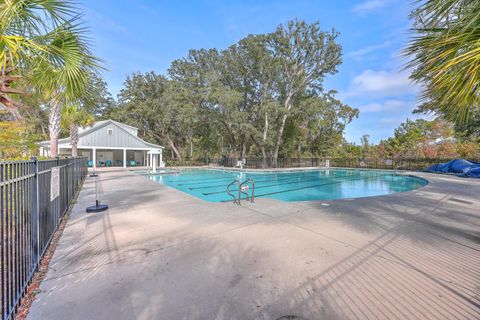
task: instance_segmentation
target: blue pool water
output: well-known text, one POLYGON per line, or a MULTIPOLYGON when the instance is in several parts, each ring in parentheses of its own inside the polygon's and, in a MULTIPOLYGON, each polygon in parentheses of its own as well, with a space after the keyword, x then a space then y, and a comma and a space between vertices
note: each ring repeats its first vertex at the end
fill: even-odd
MULTIPOLYGON (((220 202, 233 200, 226 192, 227 185, 235 179, 245 180, 249 178, 255 180, 255 198, 272 198, 285 201, 328 200, 347 198, 353 198, 383 195, 412 190, 424 186, 428 183, 425 179, 409 176, 396 175, 392 172, 371 170, 326 169, 318 170, 283 172, 243 172, 202 169, 180 170, 177 175, 153 175, 148 178, 174 188, 204 200, 212 202, 220 202)), ((239 189, 232 185, 231 189, 234 193, 239 189)))

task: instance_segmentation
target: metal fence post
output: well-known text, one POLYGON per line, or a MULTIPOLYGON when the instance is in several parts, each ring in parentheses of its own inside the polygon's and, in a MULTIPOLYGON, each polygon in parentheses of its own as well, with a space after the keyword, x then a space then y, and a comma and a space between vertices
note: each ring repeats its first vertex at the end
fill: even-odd
MULTIPOLYGON (((59 196, 53 200, 56 204, 55 208, 53 212, 55 219, 54 223, 55 227, 55 230, 58 225, 58 219, 60 219, 62 213, 61 210, 64 194, 66 192, 60 192, 59 196)), ((62 185, 62 179, 65 177, 62 177, 62 170, 59 168, 60 164, 60 157, 57 155, 55 158, 55 167, 57 167, 59 176, 58 181, 59 188, 61 189, 62 185)), ((52 176, 52 168, 50 168, 50 180, 52 176)))
POLYGON ((31 157, 34 162, 35 173, 34 176, 35 181, 34 182, 34 190, 33 194, 35 195, 33 212, 34 210, 34 219, 31 220, 35 222, 35 228, 31 228, 35 231, 34 241, 35 240, 34 246, 35 262, 36 266, 34 267, 37 272, 39 268, 40 256, 40 219, 39 196, 39 165, 37 157, 31 157))

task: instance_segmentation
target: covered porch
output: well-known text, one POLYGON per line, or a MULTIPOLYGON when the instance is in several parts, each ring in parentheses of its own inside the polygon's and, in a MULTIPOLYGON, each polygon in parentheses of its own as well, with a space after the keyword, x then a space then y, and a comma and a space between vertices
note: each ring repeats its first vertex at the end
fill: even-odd
MULTIPOLYGON (((89 161, 89 166, 96 168, 97 167, 134 167, 143 166, 152 167, 155 160, 156 166, 164 167, 162 149, 135 149, 126 148, 118 149, 96 148, 82 148, 77 151, 80 156, 87 156, 89 161), (158 154, 151 154, 152 150, 158 152, 158 154)), ((70 149, 66 149, 66 154, 69 154, 70 149)), ((61 154, 64 154, 63 149, 61 149, 61 154)))
MULTIPOLYGON (((165 163, 163 161, 163 153, 161 148, 146 148, 142 149, 134 148, 90 148, 82 147, 78 149, 78 156, 84 156, 88 157, 88 163, 89 167, 97 168, 98 167, 137 167, 141 166, 145 167, 165 167, 165 163)), ((59 156, 63 157, 67 157, 71 155, 71 147, 59 147, 59 156)), ((46 157, 50 156, 49 150, 45 148, 41 148, 40 155, 46 157)))

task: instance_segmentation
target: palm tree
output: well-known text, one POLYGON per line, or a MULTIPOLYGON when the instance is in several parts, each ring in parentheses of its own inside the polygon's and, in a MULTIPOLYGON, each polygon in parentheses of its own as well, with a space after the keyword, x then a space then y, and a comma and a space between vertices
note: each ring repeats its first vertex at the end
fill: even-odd
POLYGON ((80 109, 77 104, 68 104, 62 109, 61 118, 61 127, 69 131, 71 143, 71 153, 72 157, 76 157, 78 155, 77 151, 78 139, 78 131, 79 127, 85 127, 93 123, 94 117, 89 113, 84 110, 80 109))
MULTIPOLYGON (((79 98, 88 94, 86 91, 89 77, 94 72, 94 68, 98 67, 98 60, 89 53, 87 45, 82 38, 80 30, 70 27, 60 32, 56 30, 56 37, 53 42, 63 51, 59 54, 64 61, 58 65, 54 63, 41 61, 35 66, 35 70, 32 74, 32 81, 37 89, 44 93, 49 106, 50 157, 56 157, 58 153, 58 138, 61 127, 60 125, 62 102, 67 102, 75 101, 79 98)), ((52 60, 58 57, 51 56, 52 60)))
POLYGON ((15 117, 19 117, 18 109, 21 104, 12 99, 9 94, 23 94, 24 90, 18 88, 19 80, 26 77, 28 84, 43 94, 49 105, 49 124, 51 157, 56 157, 58 153, 58 138, 60 130, 60 114, 63 101, 73 101, 85 94, 86 86, 90 74, 100 67, 98 59, 90 52, 88 42, 85 37, 86 30, 81 24, 73 6, 70 1, 47 0, 12 0, 0 2, 0 100, 15 117))
POLYGON ((404 52, 411 59, 407 66, 413 69, 411 77, 417 82, 423 85, 424 89, 420 99, 424 102, 419 111, 432 111, 437 112, 449 119, 458 123, 468 122, 469 117, 480 110, 480 1, 464 0, 427 0, 422 2, 417 10, 413 11, 411 17, 416 20, 414 30, 416 34, 404 52))

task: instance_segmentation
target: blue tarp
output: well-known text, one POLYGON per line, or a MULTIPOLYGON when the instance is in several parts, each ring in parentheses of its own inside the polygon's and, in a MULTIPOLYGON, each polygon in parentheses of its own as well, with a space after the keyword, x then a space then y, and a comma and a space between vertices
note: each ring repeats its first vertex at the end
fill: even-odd
POLYGON ((429 172, 440 173, 448 173, 455 174, 459 176, 468 177, 480 178, 480 163, 468 161, 463 159, 456 159, 445 163, 441 163, 433 165, 423 171, 429 172))

